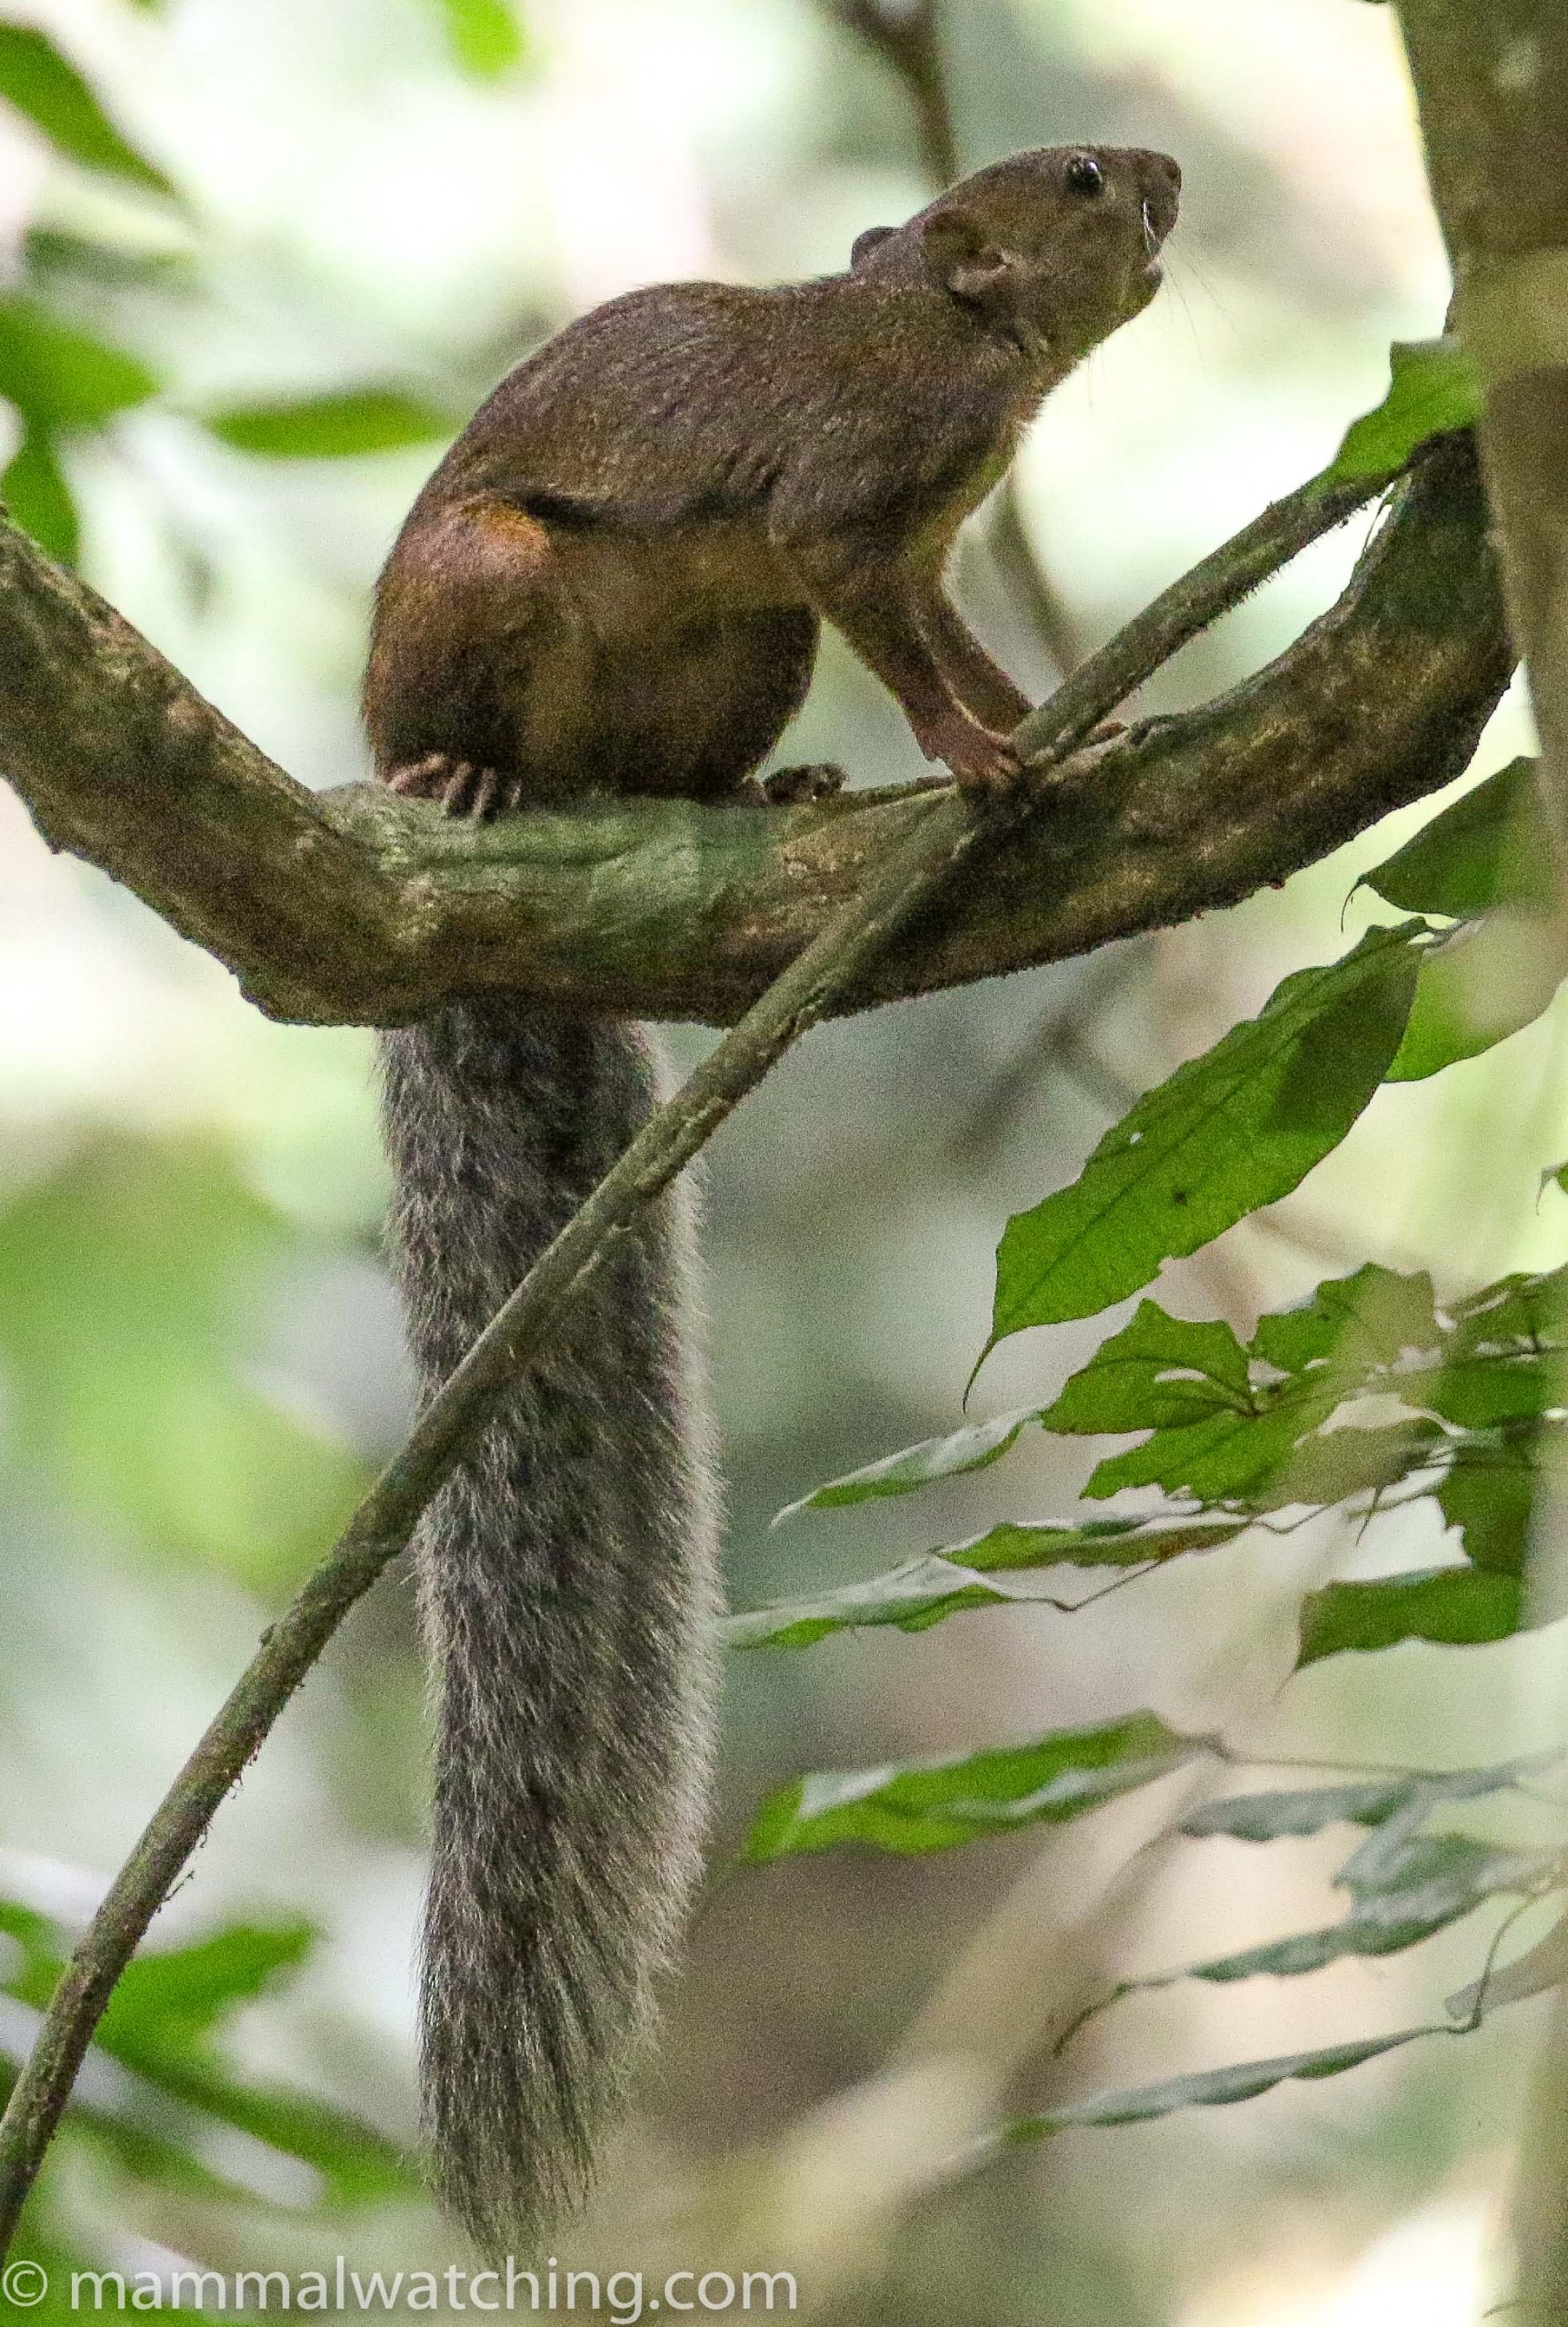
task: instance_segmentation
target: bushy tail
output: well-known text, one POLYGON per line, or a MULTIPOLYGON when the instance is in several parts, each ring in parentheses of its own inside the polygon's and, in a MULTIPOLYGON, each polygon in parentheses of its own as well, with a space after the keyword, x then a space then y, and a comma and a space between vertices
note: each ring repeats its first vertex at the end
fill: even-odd
MULTIPOLYGON (((487 2251, 517 2247, 584 2192, 596 2131, 653 2028, 652 1982, 674 1944, 699 1863, 714 1699, 711 1642, 716 1525, 701 1403, 690 1379, 682 1306, 694 1266, 686 1200, 678 1191, 654 1206, 579 1292, 538 1363, 425 1514, 415 1545, 437 1719, 434 1859, 421 1943, 424 2112, 438 2193, 487 2251)), ((423 1390, 439 1383, 644 1121, 654 1098, 654 1061, 642 1030, 614 1021, 567 1020, 503 996, 460 1005, 384 1040, 385 1116, 394 1179, 392 1241, 423 1390)))

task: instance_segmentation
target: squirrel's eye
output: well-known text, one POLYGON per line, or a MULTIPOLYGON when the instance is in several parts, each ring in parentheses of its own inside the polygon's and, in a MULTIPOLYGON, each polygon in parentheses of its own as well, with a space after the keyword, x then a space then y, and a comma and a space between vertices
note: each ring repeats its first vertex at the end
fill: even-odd
POLYGON ((1104 174, 1099 162, 1090 154, 1078 154, 1072 156, 1066 164, 1064 177, 1066 187, 1075 195, 1091 199, 1099 196, 1104 190, 1104 174))

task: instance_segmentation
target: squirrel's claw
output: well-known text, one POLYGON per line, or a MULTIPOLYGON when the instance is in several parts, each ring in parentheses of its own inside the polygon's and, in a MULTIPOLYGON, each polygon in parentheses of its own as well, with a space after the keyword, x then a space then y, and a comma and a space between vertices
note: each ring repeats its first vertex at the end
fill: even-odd
POLYGON ((438 800, 446 814, 485 822, 502 806, 515 804, 515 787, 497 769, 454 759, 448 754, 434 753, 390 771, 385 779, 389 788, 403 796, 438 800))

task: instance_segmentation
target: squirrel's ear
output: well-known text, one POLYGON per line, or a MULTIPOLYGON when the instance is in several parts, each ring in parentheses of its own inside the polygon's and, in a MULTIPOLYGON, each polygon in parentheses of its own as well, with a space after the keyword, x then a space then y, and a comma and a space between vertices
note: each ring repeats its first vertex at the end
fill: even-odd
POLYGON ((897 230, 887 226, 875 226, 864 230, 855 240, 852 247, 850 265, 852 271, 858 271, 875 250, 894 235, 897 230))
POLYGON ((954 205, 938 207, 926 218, 923 229, 923 245, 929 266, 953 295, 960 299, 983 303, 993 296, 1009 270, 1005 254, 990 239, 979 219, 961 205, 954 205))

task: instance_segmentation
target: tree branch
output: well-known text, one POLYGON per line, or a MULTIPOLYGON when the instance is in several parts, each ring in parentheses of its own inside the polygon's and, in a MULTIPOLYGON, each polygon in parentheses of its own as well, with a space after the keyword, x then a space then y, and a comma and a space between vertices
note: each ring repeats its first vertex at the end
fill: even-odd
POLYGON ((1556 842, 1563 885, 1568 894, 1568 11, 1560 0, 1511 0, 1511 5, 1477 6, 1474 0, 1399 0, 1399 12, 1416 87, 1433 192, 1454 269, 1456 324, 1480 375, 1484 398, 1481 439, 1488 491, 1498 522, 1504 581, 1520 650, 1527 663, 1541 738, 1543 803, 1556 842))
POLYGON ((938 191, 958 176, 957 145, 943 59, 937 0, 827 0, 832 13, 885 61, 905 85, 914 107, 924 165, 938 191))
MULTIPOLYGON (((273 1018, 318 1023, 406 1023, 459 994, 506 988, 560 1007, 733 1024, 924 817, 927 792, 862 793, 808 808, 710 808, 680 802, 589 804, 570 815, 526 814, 475 828, 365 784, 313 795, 272 764, 105 602, 0 521, 0 756, 46 839, 106 869, 235 972, 247 995, 273 1018)), ((826 1007, 839 1014, 1073 955, 1224 904, 1287 875, 1461 771, 1508 674, 1509 653, 1483 501, 1466 444, 1432 448, 1338 604, 1264 671, 1194 714, 1137 725, 1086 774, 948 884, 941 910, 835 991, 826 1007)), ((1200 593, 1220 578, 1230 604, 1374 489, 1305 486, 1194 571, 1200 593)), ((1113 705, 1140 683, 1125 661, 1114 666, 1113 705)))
MULTIPOLYGON (((424 1505, 477 1436, 509 1383, 534 1359, 561 1309, 646 1203, 657 1197, 789 1045, 823 1016, 835 995, 855 986, 894 934, 971 861, 986 858, 1034 813, 1029 799, 1013 797, 979 814, 951 790, 920 794, 885 859, 641 1133, 516 1289, 428 1406, 329 1554, 274 1626, 146 1828, 73 1955, 0 2122, 0 2258, 7 2248, 98 2022, 121 1973, 219 1806, 349 1609, 405 1547, 424 1505)), ((1124 694, 1344 509, 1313 487, 1270 512, 1178 583, 1022 724, 1014 739, 1043 789, 1084 806, 1103 754, 1076 750, 1124 694)), ((158 782, 160 763, 149 742, 166 725, 176 745, 188 730, 216 734, 241 804, 255 771, 231 730, 185 691, 171 690, 169 667, 145 649, 131 657, 130 764, 145 783, 158 782)), ((285 784, 283 805, 292 814, 305 796, 285 784)), ((123 651, 135 635, 123 624, 109 637, 123 651)))

